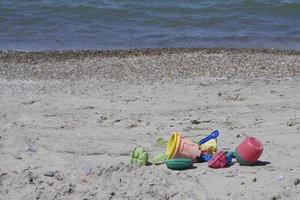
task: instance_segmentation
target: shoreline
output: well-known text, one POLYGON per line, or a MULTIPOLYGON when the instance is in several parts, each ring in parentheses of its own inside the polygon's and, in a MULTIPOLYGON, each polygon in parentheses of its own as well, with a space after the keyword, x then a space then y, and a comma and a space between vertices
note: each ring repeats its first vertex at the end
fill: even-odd
POLYGON ((143 48, 135 49, 137 48, 129 49, 111 49, 104 50, 90 49, 76 50, 50 50, 32 51, 4 50, 0 50, 0 59, 20 59, 21 62, 23 58, 24 59, 31 59, 33 61, 42 57, 47 58, 67 59, 82 58, 87 56, 92 57, 118 57, 141 56, 152 56, 165 54, 186 53, 190 53, 201 52, 209 54, 218 53, 225 53, 223 52, 232 53, 247 53, 251 54, 258 53, 270 54, 279 55, 300 55, 300 50, 289 49, 263 48, 225 48, 221 47, 211 48, 202 47, 192 48, 178 47, 180 48, 143 48))
POLYGON ((168 80, 191 79, 197 79, 201 77, 210 78, 283 78, 300 77, 300 51, 290 51, 266 49, 227 49, 217 48, 213 49, 197 48, 182 48, 174 49, 165 48, 163 49, 145 49, 102 51, 87 51, 21 52, 0 52, 0 79, 17 80, 85 80, 89 79, 106 80, 123 80, 127 81, 142 80, 168 80))

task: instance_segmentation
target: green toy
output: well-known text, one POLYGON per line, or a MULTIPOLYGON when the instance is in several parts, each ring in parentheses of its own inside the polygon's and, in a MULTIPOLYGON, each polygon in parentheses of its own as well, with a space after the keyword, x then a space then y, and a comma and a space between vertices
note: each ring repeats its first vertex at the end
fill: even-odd
POLYGON ((178 170, 182 170, 187 169, 191 167, 192 167, 193 164, 192 159, 170 159, 172 160, 168 160, 167 159, 166 164, 169 169, 178 170))
POLYGON ((162 164, 165 163, 168 158, 168 156, 164 154, 160 154, 156 156, 155 156, 152 161, 153 164, 156 165, 162 164))
POLYGON ((135 147, 132 154, 131 159, 131 164, 137 164, 141 166, 142 165, 146 165, 148 162, 149 156, 148 152, 146 152, 144 148, 140 146, 136 147, 135 147))

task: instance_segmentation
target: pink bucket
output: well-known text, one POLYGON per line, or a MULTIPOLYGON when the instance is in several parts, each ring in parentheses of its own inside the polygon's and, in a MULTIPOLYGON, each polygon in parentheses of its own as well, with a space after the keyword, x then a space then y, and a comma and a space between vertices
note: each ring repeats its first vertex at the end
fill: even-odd
POLYGON ((195 143, 181 135, 180 134, 179 140, 180 140, 178 145, 175 150, 174 157, 172 158, 190 158, 195 162, 197 161, 197 157, 200 157, 201 153, 201 151, 199 145, 196 143, 195 143))
POLYGON ((241 143, 239 145, 236 149, 236 157, 238 162, 242 165, 251 165, 255 164, 255 163, 261 155, 263 151, 263 145, 261 141, 254 137, 248 137, 241 143))

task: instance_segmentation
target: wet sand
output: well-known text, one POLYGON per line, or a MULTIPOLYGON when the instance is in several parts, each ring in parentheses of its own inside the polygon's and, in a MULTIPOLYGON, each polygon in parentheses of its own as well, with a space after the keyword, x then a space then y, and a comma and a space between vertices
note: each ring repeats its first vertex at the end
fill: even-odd
POLYGON ((0 172, 0 199, 196 199, 297 199, 300 191, 299 176, 300 168, 299 153, 300 115, 300 53, 291 51, 234 49, 148 49, 146 50, 112 51, 52 52, 0 52, 0 149, 1 153, 0 172), (142 145, 150 154, 150 159, 165 150, 157 141, 162 139, 167 140, 172 131, 177 131, 194 140, 198 140, 216 128, 222 133, 218 140, 219 150, 233 150, 248 135, 255 136, 263 142, 265 149, 258 165, 250 167, 241 166, 237 163, 226 169, 209 169, 206 163, 195 163, 195 169, 180 171, 168 170, 165 165, 136 167, 129 164, 130 154, 135 146, 142 145), (197 125, 191 122, 197 120, 197 125))

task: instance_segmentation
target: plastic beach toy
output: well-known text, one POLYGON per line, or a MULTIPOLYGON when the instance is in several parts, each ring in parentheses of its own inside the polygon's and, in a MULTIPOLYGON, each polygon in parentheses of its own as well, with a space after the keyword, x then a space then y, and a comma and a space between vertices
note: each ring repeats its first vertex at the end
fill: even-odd
POLYGON ((232 161, 233 155, 235 153, 231 152, 227 152, 226 155, 227 162, 227 166, 231 166, 232 165, 232 161))
POLYGON ((212 155, 216 154, 217 152, 217 141, 216 139, 212 139, 208 141, 200 146, 201 148, 202 153, 206 153, 212 155))
POLYGON ((203 153, 207 153, 211 155, 213 155, 217 153, 217 140, 215 139, 219 136, 219 132, 220 131, 216 130, 214 131, 210 134, 204 138, 199 141, 198 144, 200 144, 201 150, 203 153))
POLYGON ((193 164, 192 159, 170 159, 172 160, 168 160, 167 159, 166 164, 169 169, 178 170, 182 170, 187 169, 191 167, 192 167, 193 164))
POLYGON ((148 152, 145 151, 143 147, 137 146, 139 147, 135 147, 131 157, 131 164, 146 165, 148 162, 149 156, 148 152))
POLYGON ((168 159, 181 158, 190 158, 195 162, 197 161, 197 157, 200 157, 201 153, 201 150, 199 150, 199 145, 196 143, 195 143, 181 135, 181 134, 174 132, 171 136, 169 140, 167 148, 165 153, 168 157, 168 159))
POLYGON ((158 154, 160 155, 155 156, 152 161, 153 164, 157 165, 165 163, 168 158, 167 155, 163 154, 158 154))
POLYGON ((176 132, 173 132, 170 138, 169 139, 165 154, 167 155, 168 159, 172 159, 174 155, 176 148, 178 148, 180 139, 179 141, 180 134, 176 132))
POLYGON ((212 155, 208 154, 201 154, 200 159, 201 162, 207 162, 212 159, 212 155))
POLYGON ((238 162, 242 165, 253 165, 258 159, 262 153, 263 151, 263 145, 257 138, 253 137, 248 137, 241 143, 239 145, 236 149, 235 151, 235 155, 238 162))
POLYGON ((209 141, 209 140, 217 138, 219 136, 219 132, 220 131, 216 130, 214 131, 210 134, 204 138, 200 140, 198 144, 202 145, 203 144, 209 141))
POLYGON ((211 168, 222 168, 226 167, 228 162, 227 161, 226 155, 225 152, 221 151, 217 153, 212 159, 208 161, 208 166, 211 168))

